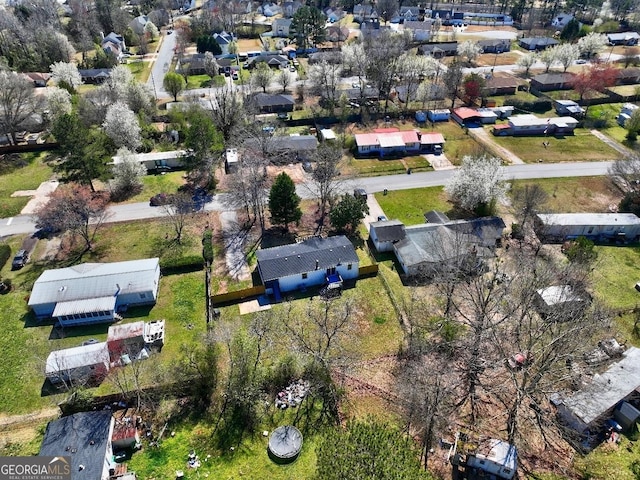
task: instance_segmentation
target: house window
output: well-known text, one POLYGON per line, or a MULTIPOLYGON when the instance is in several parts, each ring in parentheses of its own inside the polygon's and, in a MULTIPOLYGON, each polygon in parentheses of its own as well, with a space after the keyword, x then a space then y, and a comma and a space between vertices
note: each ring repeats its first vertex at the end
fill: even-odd
POLYGON ((591 234, 593 231, 593 227, 589 227, 588 232, 586 233, 591 234))
POLYGON ((347 266, 347 270, 352 270, 352 265, 350 262, 347 266))
POLYGON ((336 273, 336 267, 331 267, 326 270, 327 275, 331 275, 336 273))
POLYGON ((140 299, 145 299, 146 297, 146 293, 140 293, 139 295, 140 299))
POLYGON ((302 273, 302 279, 306 279, 308 278, 308 274, 306 273, 302 273))

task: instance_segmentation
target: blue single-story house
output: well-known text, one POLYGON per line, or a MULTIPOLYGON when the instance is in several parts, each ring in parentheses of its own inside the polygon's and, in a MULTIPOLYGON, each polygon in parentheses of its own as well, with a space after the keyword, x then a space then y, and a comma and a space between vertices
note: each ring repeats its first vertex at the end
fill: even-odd
POLYGON ((34 284, 28 304, 33 310, 38 319, 54 318, 63 326, 71 326, 110 322, 118 318, 117 312, 126 310, 130 306, 154 305, 157 298, 160 274, 159 258, 109 263, 85 263, 66 268, 47 270, 43 272, 34 284))
POLYGON ((259 274, 268 294, 272 294, 276 300, 281 300, 281 293, 321 286, 340 286, 344 280, 354 280, 358 278, 359 260, 353 245, 346 236, 335 236, 326 238, 313 237, 298 243, 263 249, 257 251, 257 262, 259 274))

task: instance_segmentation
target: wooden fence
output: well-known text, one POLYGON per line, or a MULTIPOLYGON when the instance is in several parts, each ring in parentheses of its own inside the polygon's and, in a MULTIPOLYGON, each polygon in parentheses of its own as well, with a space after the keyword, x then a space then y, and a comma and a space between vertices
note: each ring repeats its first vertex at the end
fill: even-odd
POLYGON ((361 266, 360 266, 358 270, 358 276, 361 277, 372 276, 376 276, 378 272, 379 268, 377 263, 369 265, 361 266))
POLYGON ((211 296, 211 300, 213 305, 219 305, 232 303, 235 301, 257 296, 261 295, 265 293, 265 288, 262 284, 258 286, 251 287, 244 289, 215 295, 211 296))

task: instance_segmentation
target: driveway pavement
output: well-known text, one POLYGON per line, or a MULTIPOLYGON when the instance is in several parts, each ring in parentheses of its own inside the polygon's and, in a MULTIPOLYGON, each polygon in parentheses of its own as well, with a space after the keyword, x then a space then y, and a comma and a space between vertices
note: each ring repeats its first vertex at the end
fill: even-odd
POLYGON ((367 197, 367 204, 369 208, 369 214, 364 217, 363 222, 366 227, 368 232, 370 227, 370 223, 373 222, 378 221, 378 217, 384 215, 384 212, 376 199, 374 195, 370 194, 367 197))
POLYGON ((509 150, 503 147, 496 142, 492 136, 486 129, 481 127, 477 128, 469 128, 467 132, 481 143, 487 146, 488 148, 507 162, 512 165, 518 165, 526 163, 522 159, 514 154, 509 150))
POLYGON ((625 156, 633 155, 634 153, 629 149, 615 141, 606 135, 599 131, 594 129, 590 131, 596 137, 617 151, 625 156))

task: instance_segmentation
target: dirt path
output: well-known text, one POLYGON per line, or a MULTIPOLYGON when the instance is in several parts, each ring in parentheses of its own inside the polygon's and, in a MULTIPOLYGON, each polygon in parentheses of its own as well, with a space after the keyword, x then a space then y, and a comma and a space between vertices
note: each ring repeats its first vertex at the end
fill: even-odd
POLYGON ((9 442, 14 443, 20 443, 27 442, 34 438, 40 425, 46 421, 60 417, 60 411, 58 407, 52 407, 36 412, 27 414, 10 416, 0 415, 0 445, 4 445, 9 442))
POLYGON ((492 137, 487 130, 481 127, 479 128, 472 128, 468 129, 468 133, 478 141, 488 147, 488 149, 510 164, 524 164, 525 162, 520 158, 507 149, 498 144, 492 137))

